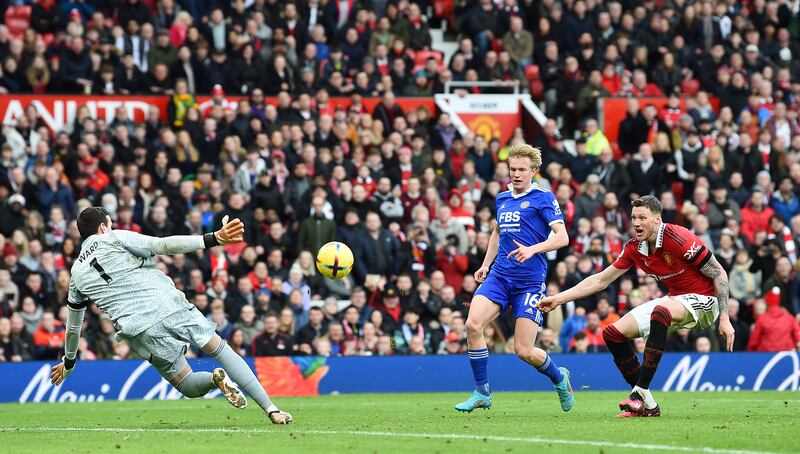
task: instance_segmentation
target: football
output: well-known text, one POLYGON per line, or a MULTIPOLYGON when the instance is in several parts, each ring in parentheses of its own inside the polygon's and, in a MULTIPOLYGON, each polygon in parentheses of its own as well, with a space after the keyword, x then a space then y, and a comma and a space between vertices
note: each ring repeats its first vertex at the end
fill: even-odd
POLYGON ((354 261, 353 255, 351 249, 346 245, 340 242, 329 242, 321 247, 318 252, 316 258, 316 266, 320 273, 325 277, 331 279, 341 279, 347 276, 351 272, 354 261))

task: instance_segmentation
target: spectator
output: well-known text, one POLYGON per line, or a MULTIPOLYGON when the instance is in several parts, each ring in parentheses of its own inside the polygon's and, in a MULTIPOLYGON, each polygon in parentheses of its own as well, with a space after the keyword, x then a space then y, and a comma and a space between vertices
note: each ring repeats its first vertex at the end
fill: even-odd
POLYGON ((238 320, 234 325, 234 330, 239 330, 243 335, 243 345, 247 346, 251 345, 254 338, 263 331, 263 321, 257 318, 255 308, 250 305, 246 305, 241 308, 238 320))
POLYGON ((227 341, 229 346, 238 354, 243 357, 248 356, 248 350, 247 346, 244 342, 244 334, 241 329, 235 328, 231 333, 227 341))
POLYGON ((734 299, 729 299, 729 314, 731 322, 734 327, 736 334, 734 341, 733 351, 745 351, 749 342, 751 328, 749 323, 746 322, 739 317, 740 304, 738 300, 734 299))
POLYGON ((264 317, 264 331, 253 339, 251 347, 251 356, 278 356, 293 355, 294 343, 291 337, 286 334, 279 331, 279 323, 277 317, 273 312, 264 317))
POLYGON ((791 225, 791 220, 795 215, 800 214, 800 200, 793 190, 794 185, 792 179, 788 176, 784 176, 780 181, 777 191, 774 192, 770 201, 770 207, 774 210, 777 215, 782 217, 786 225, 791 225))
POLYGON ((735 202, 727 197, 727 190, 722 182, 719 182, 712 186, 713 193, 713 197, 708 205, 707 214, 710 227, 712 230, 716 231, 727 225, 728 220, 732 219, 741 222, 741 211, 739 205, 735 202))
POLYGON ((56 319, 53 313, 48 310, 42 313, 41 323, 33 335, 34 342, 37 352, 37 359, 46 360, 50 360, 59 358, 64 345, 65 335, 65 330, 63 325, 60 321, 56 319))
POLYGON ((537 347, 540 348, 549 354, 558 354, 564 352, 561 346, 555 343, 555 335, 552 329, 548 328, 544 328, 539 334, 536 344, 537 347))
POLYGON ((764 313, 757 317, 754 330, 751 334, 747 347, 748 351, 774 352, 779 351, 796 351, 800 346, 800 324, 794 316, 781 306, 781 289, 773 288, 764 297, 768 308, 764 313))
POLYGON ((335 239, 336 229, 336 224, 325 217, 324 210, 325 199, 322 197, 315 197, 312 201, 312 215, 301 222, 298 237, 298 250, 317 251, 323 245, 335 239))
POLYGON ((576 307, 573 315, 565 320, 559 336, 559 344, 562 348, 570 346, 575 335, 579 332, 583 331, 587 326, 586 310, 582 307, 576 307))
POLYGON ((742 208, 741 213, 742 221, 741 228, 742 234, 751 245, 754 242, 756 233, 762 231, 766 232, 769 227, 769 219, 774 213, 773 209, 765 205, 765 196, 764 189, 759 186, 754 186, 748 203, 742 208))

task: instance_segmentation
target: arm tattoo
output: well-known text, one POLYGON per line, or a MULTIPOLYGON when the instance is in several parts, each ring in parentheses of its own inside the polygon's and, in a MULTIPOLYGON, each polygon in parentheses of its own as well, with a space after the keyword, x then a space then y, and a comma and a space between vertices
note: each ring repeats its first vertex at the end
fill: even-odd
POLYGON ((724 270, 721 265, 713 255, 708 261, 700 270, 704 275, 712 279, 716 290, 718 301, 720 314, 728 314, 728 300, 729 294, 727 274, 724 273, 724 270))

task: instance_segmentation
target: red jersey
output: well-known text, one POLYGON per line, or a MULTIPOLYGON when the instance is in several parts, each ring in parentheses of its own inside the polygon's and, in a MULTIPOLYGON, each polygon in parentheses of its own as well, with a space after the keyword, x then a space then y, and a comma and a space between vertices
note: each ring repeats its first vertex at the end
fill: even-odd
POLYGON ((622 252, 613 263, 617 269, 626 269, 636 266, 662 283, 669 289, 668 295, 698 294, 716 297, 716 292, 712 280, 699 271, 713 255, 695 234, 683 227, 672 224, 662 223, 659 228, 655 249, 651 255, 649 250, 649 245, 646 241, 640 242, 634 239, 628 240, 622 252))

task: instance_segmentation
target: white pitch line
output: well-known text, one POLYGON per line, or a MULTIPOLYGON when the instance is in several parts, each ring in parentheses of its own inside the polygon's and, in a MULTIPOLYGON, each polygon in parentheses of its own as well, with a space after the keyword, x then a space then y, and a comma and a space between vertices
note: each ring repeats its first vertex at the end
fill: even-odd
MULTIPOLYGON (((583 440, 552 439, 536 437, 522 437, 458 434, 436 434, 366 431, 328 430, 305 430, 299 431, 287 429, 296 434, 323 435, 350 435, 363 436, 432 439, 454 439, 484 441, 482 440, 516 442, 536 444, 548 444, 582 446, 604 447, 626 449, 651 450, 683 452, 700 452, 714 454, 777 454, 770 451, 735 450, 704 447, 695 447, 675 446, 656 444, 618 443, 605 441, 583 440)), ((252 429, 200 428, 113 428, 109 427, 93 428, 69 427, 29 427, 25 428, 0 428, 0 433, 31 432, 84 432, 155 433, 229 433, 266 434, 285 433, 285 431, 252 429)))

